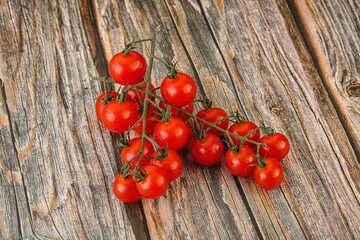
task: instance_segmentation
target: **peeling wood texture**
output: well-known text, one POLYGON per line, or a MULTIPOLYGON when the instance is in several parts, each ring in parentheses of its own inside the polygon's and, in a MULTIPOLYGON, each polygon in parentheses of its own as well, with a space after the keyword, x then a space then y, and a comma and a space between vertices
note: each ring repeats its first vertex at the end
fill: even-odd
MULTIPOLYGON (((359 1, 268 0, 229 1, 173 1, 67 0, 63 1, 0 1, 0 239, 7 239, 197 239, 360 239, 360 168, 359 164, 360 134, 359 70, 360 30, 359 1), (258 123, 262 121, 288 136, 291 146, 289 156, 282 161, 286 177, 279 188, 267 192, 257 186, 252 177, 238 178, 231 175, 223 161, 214 167, 201 167, 192 160, 188 150, 182 152, 183 172, 180 178, 172 183, 164 196, 156 200, 143 200, 133 204, 123 204, 112 194, 112 183, 119 170, 119 155, 121 151, 116 145, 118 136, 109 133, 96 119, 95 101, 103 89, 98 83, 89 81, 90 76, 108 76, 107 65, 112 56, 122 50, 124 41, 146 38, 157 33, 156 56, 170 60, 179 60, 178 68, 194 77, 199 87, 198 96, 208 96, 215 104, 229 111, 239 110, 249 119, 258 123)), ((154 85, 159 86, 167 70, 156 61, 151 77, 154 85)), ((139 45, 138 51, 149 57, 150 44, 139 45)))

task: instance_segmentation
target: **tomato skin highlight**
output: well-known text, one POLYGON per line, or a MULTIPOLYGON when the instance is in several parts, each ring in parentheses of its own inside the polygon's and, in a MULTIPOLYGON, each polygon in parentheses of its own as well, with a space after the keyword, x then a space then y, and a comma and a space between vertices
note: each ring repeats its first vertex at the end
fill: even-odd
MULTIPOLYGON (((257 128, 259 127, 251 121, 245 121, 244 123, 240 124, 236 123, 230 126, 229 130, 228 131, 236 135, 240 136, 244 136, 246 135, 257 128)), ((250 134, 247 138, 248 139, 256 142, 259 140, 260 136, 260 132, 261 131, 257 130, 256 131, 250 134)), ((244 144, 251 148, 253 148, 257 145, 256 144, 245 141, 244 144)), ((231 138, 234 144, 235 145, 241 140, 237 138, 232 136, 231 137, 231 138)))
POLYGON ((124 53, 119 53, 113 56, 109 64, 109 73, 113 80, 119 84, 126 85, 133 85, 138 83, 142 80, 145 75, 147 67, 146 61, 144 57, 139 53, 135 51, 131 51, 126 55, 122 54, 124 53))
POLYGON ((204 166, 209 166, 214 165, 220 161, 222 157, 224 152, 224 148, 223 144, 219 138, 215 135, 211 133, 207 133, 205 138, 204 141, 200 141, 198 137, 195 137, 192 142, 190 146, 190 150, 191 154, 195 161, 204 166))
POLYGON ((197 91, 197 87, 194 80, 190 76, 186 74, 178 71, 175 79, 170 79, 169 76, 164 79, 162 83, 160 88, 162 96, 167 103, 176 107, 182 107, 187 105, 191 103, 195 99, 197 91))
POLYGON ((173 150, 178 149, 184 145, 187 139, 188 135, 186 124, 180 119, 171 116, 169 122, 166 123, 162 122, 157 122, 157 123, 154 128, 153 135, 156 142, 158 144, 162 147, 166 148, 166 143, 168 143, 168 148, 173 150))
POLYGON ((144 180, 136 184, 137 189, 140 194, 141 195, 146 198, 151 199, 155 199, 160 197, 166 192, 169 183, 167 175, 164 169, 156 165, 150 164, 144 166, 145 171, 146 169, 147 174, 144 180))
POLYGON ((182 171, 182 162, 178 154, 173 150, 172 149, 168 149, 168 155, 165 159, 161 160, 156 160, 155 157, 155 153, 151 154, 154 159, 151 159, 149 163, 155 165, 156 165, 164 169, 167 175, 169 182, 173 181, 179 177, 182 171))
POLYGON ((189 123, 188 125, 185 121, 184 123, 186 124, 188 136, 186 142, 179 148, 175 149, 175 151, 181 151, 187 148, 191 142, 193 138, 192 130, 191 129, 189 125, 189 123))
MULTIPOLYGON (((140 150, 142 141, 141 137, 137 137, 130 140, 130 147, 126 148, 123 148, 122 152, 121 153, 121 159, 123 165, 126 161, 130 161, 140 150)), ((155 151, 153 146, 149 140, 145 139, 144 140, 144 148, 143 157, 151 157, 151 156, 154 152, 155 151)), ((135 165, 139 160, 140 158, 140 153, 130 164, 131 169, 134 169, 135 165)), ((140 166, 144 166, 148 164, 149 163, 149 159, 142 159, 140 163, 140 166)))
POLYGON ((279 186, 281 183, 283 179, 284 175, 283 168, 281 164, 277 159, 270 157, 266 157, 265 159, 265 163, 266 167, 265 168, 255 167, 254 176, 254 178, 257 184, 261 187, 265 189, 273 189, 279 186))
MULTIPOLYGON (((213 107, 208 110, 204 109, 200 111, 196 114, 197 117, 206 121, 209 122, 213 123, 218 121, 228 116, 226 112, 222 109, 217 107, 213 107)), ((221 128, 225 130, 227 130, 229 123, 229 121, 230 120, 226 119, 216 124, 216 126, 221 128)), ((217 129, 213 128, 212 127, 209 131, 209 132, 214 134, 219 137, 219 136, 223 135, 223 132, 217 129)), ((204 129, 210 128, 211 127, 205 124, 204 129)), ((204 124, 198 121, 199 125, 203 125, 204 124)), ((195 125, 196 127, 196 122, 195 125)))
POLYGON ((108 103, 103 110, 102 115, 101 115, 104 126, 110 131, 116 133, 123 133, 127 131, 137 120, 137 116, 138 116, 137 110, 134 104, 128 101, 122 102, 124 103, 120 103, 117 101, 113 101, 109 103, 108 103))
MULTIPOLYGON (((170 105, 168 105, 169 107, 170 113, 171 111, 171 116, 176 117, 184 121, 187 121, 190 117, 190 116, 182 112, 181 112, 175 108, 170 105)), ((191 103, 183 107, 184 110, 192 114, 193 113, 194 107, 193 103, 191 103)), ((164 102, 162 101, 160 101, 160 104, 159 104, 162 109, 166 110, 166 106, 164 102)))
POLYGON ((275 159, 281 160, 286 157, 288 153, 290 148, 290 144, 287 138, 282 134, 278 133, 274 133, 274 134, 270 136, 268 135, 262 137, 259 141, 260 143, 264 143, 268 146, 260 146, 259 150, 260 156, 265 157, 265 156, 270 157, 277 158, 275 159))
POLYGON ((241 177, 245 177, 249 175, 254 171, 255 167, 256 166, 248 166, 251 164, 257 164, 257 158, 254 156, 256 155, 254 151, 249 147, 245 145, 243 145, 240 151, 236 154, 235 154, 229 149, 225 155, 225 163, 228 169, 233 175, 241 177))
MULTIPOLYGON (((95 108, 96 106, 96 114, 99 121, 102 122, 102 117, 101 117, 103 110, 104 109, 106 105, 104 103, 103 98, 106 97, 106 94, 104 93, 100 95, 97 100, 96 103, 95 108)), ((116 99, 117 95, 117 93, 112 91, 113 92, 109 92, 107 93, 115 99, 116 99)))
POLYGON ((113 186, 113 191, 116 197, 120 200, 126 203, 130 203, 138 201, 141 197, 141 196, 137 189, 136 184, 133 180, 132 175, 128 176, 125 180, 120 173, 119 174, 114 181, 113 186))

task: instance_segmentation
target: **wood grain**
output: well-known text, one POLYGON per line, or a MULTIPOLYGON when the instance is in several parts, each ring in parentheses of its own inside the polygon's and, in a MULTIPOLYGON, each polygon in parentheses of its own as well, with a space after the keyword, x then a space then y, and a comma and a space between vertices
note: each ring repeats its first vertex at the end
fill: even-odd
POLYGON ((98 75, 89 49, 84 27, 81 21, 79 6, 76 1, 43 1, 27 2, 9 1, 1 5, 1 23, 0 40, 1 44, 0 69, 3 86, 1 93, 1 157, 2 161, 1 182, 1 208, 0 227, 3 238, 13 239, 26 238, 81 239, 85 238, 104 239, 116 238, 121 239, 134 237, 130 223, 127 218, 124 207, 115 198, 112 192, 112 183, 116 169, 114 152, 109 133, 97 122, 93 104, 100 92, 97 84, 89 81, 90 76, 98 75))
POLYGON ((360 1, 332 1, 292 0, 288 2, 292 7, 308 46, 311 52, 324 84, 335 107, 346 131, 357 154, 357 157, 360 158, 360 83, 359 71, 360 61, 360 1))
MULTIPOLYGON (((1 1, 0 7, 0 239, 150 239, 360 239, 360 168, 358 160, 358 94, 357 51, 360 43, 358 3, 349 1, 339 4, 321 1, 247 0, 212 1, 180 0, 148 1, 116 0, 68 0, 64 1, 1 1), (112 192, 112 183, 119 170, 119 155, 121 150, 116 145, 119 136, 110 133, 97 121, 94 106, 95 100, 104 89, 98 83, 89 81, 90 76, 108 76, 107 65, 113 55, 122 50, 124 41, 146 38, 157 33, 156 56, 173 61, 179 60, 178 68, 194 77, 199 87, 198 98, 205 95, 214 100, 214 104, 229 111, 238 109, 248 118, 257 123, 263 121, 286 135, 292 143, 289 156, 282 161, 286 177, 279 188, 269 191, 258 188, 252 177, 240 178, 232 176, 223 162, 213 167, 201 167, 192 160, 188 150, 182 151, 183 171, 181 177, 172 183, 164 196, 156 200, 144 200, 133 204, 123 204, 116 199, 112 192)), ((165 68, 157 61, 151 76, 154 84, 159 86, 166 73, 165 68)), ((136 48, 148 59, 151 45, 144 43, 136 48)))

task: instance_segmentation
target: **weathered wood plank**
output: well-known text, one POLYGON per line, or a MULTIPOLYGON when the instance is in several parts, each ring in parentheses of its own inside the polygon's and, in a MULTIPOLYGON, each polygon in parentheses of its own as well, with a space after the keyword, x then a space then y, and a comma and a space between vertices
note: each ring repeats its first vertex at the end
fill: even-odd
MULTIPOLYGON (((231 238, 236 239, 241 238, 252 239, 257 238, 257 234, 249 216, 233 178, 229 172, 224 169, 224 165, 215 166, 211 168, 201 168, 190 159, 189 152, 185 151, 181 156, 184 163, 182 177, 170 184, 170 188, 163 198, 156 200, 142 200, 147 223, 149 227, 150 236, 156 239, 171 239, 175 238, 184 239, 218 239, 231 238)), ((196 73, 192 69, 178 35, 166 6, 163 2, 139 1, 95 1, 95 6, 99 9, 98 24, 99 31, 108 60, 116 53, 122 50, 124 39, 129 40, 146 38, 156 32, 158 40, 156 55, 173 60, 181 60, 178 67, 196 78, 196 73)), ((158 87, 166 74, 165 69, 158 61, 154 68, 152 80, 158 87)), ((138 49, 148 57, 149 45, 143 47, 140 45, 138 49)), ((198 78, 198 83, 202 85, 198 78)))
POLYGON ((81 239, 85 238, 100 239, 125 239, 134 237, 130 223, 126 216, 124 206, 115 200, 112 190, 112 182, 117 169, 112 142, 109 133, 102 128, 97 121, 94 109, 94 101, 100 93, 98 84, 88 80, 90 76, 98 75, 88 45, 78 3, 74 1, 8 1, 1 4, 0 13, 1 17, 0 44, 0 74, 3 84, 0 101, 1 111, 1 153, 2 165, 0 173, 1 185, 1 221, 0 226, 2 237, 11 239, 28 238, 81 239))
MULTIPOLYGON (((211 48, 210 36, 201 16, 201 10, 205 14, 210 28, 233 81, 237 93, 246 115, 253 119, 260 115, 265 123, 271 124, 277 130, 286 134, 292 142, 292 151, 284 163, 286 179, 281 188, 266 192, 254 186, 253 181, 240 180, 242 186, 260 229, 267 238, 296 238, 302 237, 331 238, 358 238, 360 233, 358 223, 360 210, 359 201, 359 164, 329 98, 328 97, 299 33, 286 3, 281 1, 201 1, 201 4, 183 1, 171 1, 168 5, 181 36, 195 65, 201 66, 202 61, 216 61, 214 51, 205 50, 211 48)), ((231 79, 223 79, 231 87, 231 79)), ((214 76, 219 75, 213 70, 209 70, 214 76)))
POLYGON ((359 159, 360 157, 360 129, 359 125, 360 121, 360 56, 360 2, 356 0, 350 1, 314 1, 292 0, 287 2, 289 2, 296 16, 304 37, 311 52, 324 84, 335 107, 354 148, 359 159))

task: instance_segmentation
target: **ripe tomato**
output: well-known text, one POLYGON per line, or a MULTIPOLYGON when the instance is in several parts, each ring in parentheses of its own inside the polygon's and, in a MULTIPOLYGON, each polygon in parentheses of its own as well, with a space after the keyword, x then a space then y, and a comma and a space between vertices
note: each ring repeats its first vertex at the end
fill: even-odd
POLYGON ((195 137, 192 142, 190 148, 191 154, 195 160, 197 162, 202 165, 206 166, 210 166, 215 164, 219 162, 223 155, 224 151, 223 143, 221 141, 217 136, 211 133, 207 133, 205 139, 201 142, 198 137, 195 137))
POLYGON ((132 175, 128 176, 125 180, 121 174, 119 174, 114 181, 113 186, 113 190, 116 197, 120 200, 127 203, 130 203, 138 201, 141 197, 141 196, 137 189, 136 184, 133 180, 132 175))
POLYGON ((229 149, 225 155, 225 163, 229 171, 234 175, 242 177, 246 177, 247 176, 253 172, 255 168, 255 166, 248 166, 252 164, 257 164, 257 158, 255 157, 255 153, 252 149, 245 145, 243 145, 240 151, 236 154, 235 154, 229 149))
MULTIPOLYGON (((168 105, 169 107, 170 113, 171 111, 171 116, 176 117, 184 121, 187 121, 190 117, 190 116, 182 112, 181 112, 175 108, 170 105, 168 105)), ((183 109, 192 114, 194 108, 193 103, 191 103, 183 107, 183 109)), ((166 107, 164 102, 160 101, 160 104, 159 104, 162 109, 166 110, 166 107)))
POLYGON ((156 165, 150 164, 144 166, 145 171, 146 169, 147 174, 144 180, 136 184, 137 189, 140 194, 146 198, 153 199, 159 198, 161 196, 165 193, 168 187, 168 185, 169 181, 166 173, 164 169, 156 165))
POLYGON ((265 156, 269 157, 273 157, 279 160, 281 160, 286 157, 288 153, 290 148, 290 144, 287 138, 282 134, 279 133, 275 133, 270 136, 268 135, 262 137, 259 141, 260 143, 264 143, 268 146, 260 146, 259 150, 260 156, 264 157, 265 156))
POLYGON ((123 133, 127 131, 137 120, 138 113, 136 108, 134 104, 128 101, 122 102, 124 103, 120 103, 117 101, 113 101, 109 103, 108 103, 103 110, 102 115, 102 120, 105 127, 112 132, 117 133, 123 133))
POLYGON ((266 157, 265 160, 265 167, 263 168, 259 167, 255 167, 254 176, 256 183, 261 187, 265 189, 271 189, 275 188, 280 185, 283 179, 284 175, 283 168, 279 161, 277 159, 270 157, 266 157))
MULTIPOLYGON (((230 127, 228 131, 236 135, 240 136, 244 136, 248 134, 252 131, 259 127, 257 127, 257 125, 250 121, 246 121, 241 124, 236 123, 231 126, 230 127)), ((260 132, 261 131, 257 130, 251 134, 246 138, 253 141, 258 141, 260 137, 260 132)), ((256 145, 247 141, 245 141, 244 144, 245 145, 249 146, 251 148, 255 147, 256 145)), ((236 145, 240 140, 240 139, 230 136, 234 144, 236 145)))
MULTIPOLYGON (((160 119, 160 116, 154 113, 155 110, 155 112, 157 111, 156 108, 151 105, 146 116, 146 127, 145 134, 147 135, 151 135, 153 132, 153 130, 157 122, 156 120, 148 120, 151 119, 160 119)), ((140 135, 142 134, 143 130, 143 123, 142 121, 136 125, 133 129, 133 131, 140 135)), ((139 113, 138 116, 138 121, 141 117, 142 119, 142 113, 139 113)))
POLYGON ((166 102, 176 107, 182 107, 187 105, 191 103, 194 99, 196 97, 197 89, 195 82, 190 76, 184 73, 178 72, 174 79, 170 79, 169 76, 164 79, 160 87, 161 93, 166 102))
POLYGON ((155 157, 155 153, 152 154, 153 159, 150 160, 150 164, 156 165, 163 168, 165 171, 167 175, 169 182, 173 181, 179 177, 181 173, 182 169, 182 163, 180 158, 178 154, 173 150, 172 149, 168 149, 168 155, 165 159, 161 160, 156 160, 155 157))
MULTIPOLYGON (((226 112, 222 109, 217 107, 213 107, 209 109, 210 110, 204 109, 202 110, 197 113, 196 116, 208 122, 214 123, 228 116, 226 112)), ((229 121, 230 120, 226 119, 222 121, 215 125, 225 130, 228 128, 229 121)), ((219 136, 223 135, 223 132, 219 130, 212 128, 208 131, 214 134, 219 137, 219 136)), ((211 127, 205 124, 203 129, 206 129, 211 127)), ((199 122, 198 123, 202 125, 202 124, 203 123, 199 122)))
MULTIPOLYGON (((135 138, 131 139, 130 143, 130 147, 126 148, 123 148, 121 155, 121 160, 123 164, 127 161, 129 161, 140 151, 141 147, 142 140, 139 136, 138 138, 135 138)), ((151 156, 154 152, 154 148, 150 141, 146 139, 144 139, 144 148, 143 157, 151 157, 151 156)), ((140 158, 140 154, 130 163, 131 169, 133 169, 135 165, 139 160, 140 158)), ((149 163, 149 159, 142 159, 140 165, 140 166, 144 166, 148 164, 149 163)))
POLYGON ((174 150, 176 151, 181 151, 188 147, 192 140, 193 134, 192 136, 192 131, 189 125, 185 122, 187 129, 188 136, 186 141, 183 146, 177 149, 174 150))
MULTIPOLYGON (((106 94, 104 93, 102 94, 101 94, 98 98, 96 102, 96 114, 99 121, 102 122, 102 117, 101 119, 102 112, 105 107, 105 104, 103 98, 107 97, 106 96, 106 94)), ((117 95, 117 93, 112 91, 113 92, 108 92, 108 94, 112 97, 114 98, 112 99, 116 99, 117 95)))
MULTIPOLYGON (((126 101, 127 100, 128 100, 134 103, 138 103, 139 97, 141 98, 142 105, 144 105, 145 93, 146 92, 139 91, 139 95, 138 92, 137 93, 136 89, 130 89, 128 92, 126 101)), ((156 88, 152 85, 154 84, 149 83, 149 88, 150 90, 156 88)), ((142 84, 138 87, 141 88, 146 89, 146 84, 142 84)), ((154 97, 150 96, 149 96, 153 101, 154 97)))
POLYGON ((188 133, 186 125, 182 120, 171 116, 169 122, 165 123, 163 122, 159 122, 155 125, 153 135, 156 142, 158 144, 162 147, 166 148, 166 143, 168 143, 168 148, 171 149, 178 149, 184 145, 187 139, 188 135, 188 133))
POLYGON ((145 75, 147 66, 146 62, 143 56, 139 53, 135 51, 131 51, 126 55, 120 53, 116 54, 110 61, 109 66, 109 71, 110 75, 114 81, 120 84, 125 85, 132 85, 138 83, 142 80, 145 75))

